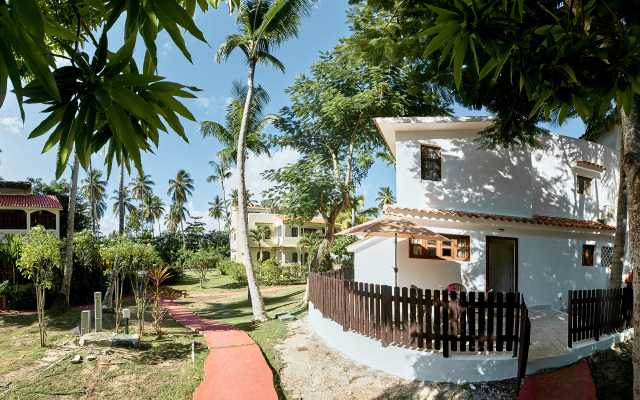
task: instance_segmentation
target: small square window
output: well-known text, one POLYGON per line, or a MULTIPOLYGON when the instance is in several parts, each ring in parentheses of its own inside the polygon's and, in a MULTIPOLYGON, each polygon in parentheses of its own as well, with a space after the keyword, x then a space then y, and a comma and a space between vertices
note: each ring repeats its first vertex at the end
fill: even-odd
POLYGON ((425 180, 440 181, 441 179, 441 149, 438 147, 422 145, 421 148, 421 179, 425 180))
POLYGON ((582 265, 585 266, 593 266, 594 264, 595 245, 583 245, 582 254, 582 265))
POLYGON ((592 178, 590 178, 582 176, 577 176, 577 192, 578 194, 582 194, 587 196, 591 196, 591 186, 592 178))

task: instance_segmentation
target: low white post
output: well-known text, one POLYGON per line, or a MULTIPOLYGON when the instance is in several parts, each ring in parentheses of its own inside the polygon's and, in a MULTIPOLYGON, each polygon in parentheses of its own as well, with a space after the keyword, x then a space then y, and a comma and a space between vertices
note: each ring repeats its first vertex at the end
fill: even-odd
POLYGON ((81 314, 81 328, 80 332, 82 336, 83 335, 89 333, 90 333, 91 327, 91 321, 90 323, 91 315, 91 311, 89 310, 83 310, 81 314))
POLYGON ((102 296, 101 292, 94 292, 95 318, 95 332, 101 332, 102 330, 102 296))

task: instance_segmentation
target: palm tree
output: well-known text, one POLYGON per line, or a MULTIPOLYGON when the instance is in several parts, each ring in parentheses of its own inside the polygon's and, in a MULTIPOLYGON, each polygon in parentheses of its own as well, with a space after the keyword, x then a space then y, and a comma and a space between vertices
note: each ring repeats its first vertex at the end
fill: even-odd
MULTIPOLYGON (((211 160, 213 161, 209 161, 209 165, 214 169, 214 173, 206 178, 206 181, 209 183, 216 181, 220 181, 223 193, 223 204, 225 213, 228 217, 229 212, 228 211, 226 195, 224 184, 224 180, 231 178, 231 173, 229 170, 229 163, 224 160, 218 162, 211 160)), ((230 222, 228 218, 225 218, 225 226, 228 231, 230 222)))
POLYGON ((248 231, 248 215, 244 195, 246 191, 245 182, 245 162, 244 157, 247 146, 247 138, 250 126, 249 122, 254 94, 254 81, 255 69, 258 64, 267 64, 279 69, 284 73, 284 65, 271 54, 272 50, 290 38, 297 37, 301 19, 309 14, 314 3, 309 0, 249 0, 241 4, 237 18, 237 24, 241 34, 230 35, 220 47, 216 55, 216 62, 225 61, 234 50, 239 49, 245 54, 248 64, 247 93, 238 136, 237 153, 236 157, 238 171, 239 213, 241 217, 238 229, 239 237, 245 257, 244 261, 247 274, 249 290, 251 296, 254 320, 259 321, 268 321, 263 300, 260 294, 250 254, 248 231))
POLYGON ((110 199, 114 201, 113 208, 113 213, 117 216, 123 218, 120 214, 120 209, 123 208, 125 212, 125 214, 134 210, 136 210, 136 206, 133 202, 133 198, 127 186, 123 186, 122 191, 118 190, 113 190, 113 195, 110 199))
POLYGON ((378 198, 377 196, 376 201, 379 201, 379 209, 383 209, 385 204, 392 204, 396 203, 396 196, 393 195, 393 192, 389 186, 385 187, 381 187, 378 193, 378 198))
POLYGON ((184 233, 183 223, 190 214, 189 212, 182 202, 175 202, 170 205, 169 213, 167 219, 167 226, 170 230, 175 231, 179 225, 180 226, 183 244, 183 248, 186 248, 186 243, 184 233))
MULTIPOLYGON (((185 213, 186 209, 184 205, 194 189, 194 182, 189 173, 182 169, 177 172, 175 179, 169 179, 169 188, 166 194, 171 194, 174 204, 171 205, 170 210, 170 214, 179 210, 184 210, 178 213, 180 217, 179 219, 183 242, 183 248, 186 247, 186 243, 184 235, 183 221, 186 220, 185 213)), ((186 213, 188 216, 188 211, 186 213)))
POLYGON ((256 242, 259 248, 259 260, 258 258, 259 263, 262 263, 263 259, 262 244, 267 238, 270 232, 270 228, 266 226, 262 225, 255 228, 249 230, 249 238, 250 242, 256 242))
POLYGON ((225 209, 225 205, 223 201, 217 194, 214 198, 213 202, 207 202, 210 206, 209 211, 209 216, 216 219, 219 225, 219 232, 220 230, 220 220, 226 213, 225 209))
POLYGON ((93 231, 94 235, 97 234, 97 222, 104 214, 106 207, 105 195, 107 182, 106 180, 101 180, 103 172, 97 169, 92 169, 86 177, 80 182, 84 185, 80 189, 83 194, 91 200, 91 215, 93 226, 93 231))
MULTIPOLYGON (((299 252, 303 253, 309 253, 313 250, 319 247, 324 238, 322 232, 317 231, 310 233, 304 233, 299 239, 296 247, 299 252)), ((308 262, 310 260, 304 260, 308 262)))
POLYGON ((192 196, 192 190, 194 190, 194 182, 189 173, 182 169, 177 172, 175 179, 169 179, 169 188, 167 192, 168 195, 171 195, 173 201, 179 203, 186 203, 188 196, 192 196))
POLYGON ((155 195, 151 195, 146 199, 144 204, 143 215, 146 221, 153 225, 154 221, 158 220, 159 224, 159 234, 161 231, 161 227, 160 222, 161 218, 165 211, 165 203, 159 197, 155 195))
POLYGON ((343 230, 356 225, 364 223, 372 219, 377 217, 379 210, 375 207, 364 208, 364 196, 360 195, 352 198, 347 208, 340 213, 336 220, 337 223, 340 223, 343 230))
MULTIPOLYGON (((237 164, 238 141, 248 89, 247 85, 237 81, 232 81, 231 100, 227 105, 224 125, 211 121, 204 121, 199 124, 198 132, 204 137, 214 136, 224 147, 218 154, 218 158, 229 164, 237 164)), ((268 94, 262 87, 258 86, 255 90, 250 110, 246 141, 245 158, 248 150, 256 155, 265 154, 270 157, 269 148, 264 139, 264 130, 267 125, 276 121, 279 117, 274 114, 263 115, 262 111, 270 101, 268 94)))
POLYGON ((385 149, 385 150, 376 152, 376 156, 377 158, 386 163, 387 166, 392 166, 396 167, 396 161, 394 157, 388 150, 389 149, 385 149))
MULTIPOLYGON (((253 195, 253 193, 249 191, 246 191, 245 201, 247 206, 255 206, 259 205, 257 201, 252 199, 253 195)), ((238 206, 238 190, 234 188, 231 192, 229 201, 231 206, 238 206)))
POLYGON ((156 183, 150 179, 152 177, 148 174, 139 174, 130 184, 131 192, 134 199, 138 200, 140 205, 145 202, 146 199, 153 195, 153 191, 152 187, 156 183))

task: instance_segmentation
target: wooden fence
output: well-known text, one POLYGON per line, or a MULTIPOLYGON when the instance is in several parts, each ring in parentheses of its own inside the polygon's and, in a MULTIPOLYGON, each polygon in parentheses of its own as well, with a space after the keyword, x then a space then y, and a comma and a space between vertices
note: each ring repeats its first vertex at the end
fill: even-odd
POLYGON ((631 287, 621 289, 571 290, 568 294, 568 348, 575 342, 593 338, 597 341, 601 335, 608 334, 631 327, 631 322, 633 302, 633 296, 631 287))
POLYGON ((340 280, 348 280, 353 281, 354 279, 354 269, 352 268, 343 268, 341 269, 322 272, 321 271, 320 275, 333 278, 340 280))
POLYGON ((381 342, 382 346, 392 345, 420 349, 442 350, 444 357, 448 357, 450 351, 472 352, 485 351, 512 352, 515 358, 518 354, 522 311, 527 309, 519 293, 464 293, 424 290, 416 288, 396 287, 343 280, 317 274, 310 274, 310 301, 324 316, 340 324, 345 331, 350 330, 381 342))

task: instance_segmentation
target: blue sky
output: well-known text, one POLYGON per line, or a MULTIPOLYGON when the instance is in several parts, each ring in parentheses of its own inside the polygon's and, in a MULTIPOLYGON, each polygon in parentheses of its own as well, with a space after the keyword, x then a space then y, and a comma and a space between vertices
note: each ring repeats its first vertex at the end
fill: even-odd
MULTIPOLYGON (((214 61, 215 52, 226 36, 236 32, 235 15, 230 16, 224 4, 219 9, 196 15, 196 23, 203 32, 208 44, 202 43, 185 33, 185 40, 193 58, 193 65, 188 62, 165 33, 160 34, 158 40, 159 63, 158 74, 170 80, 202 89, 197 100, 185 100, 185 104, 199 121, 209 120, 223 123, 224 110, 233 80, 246 81, 247 71, 241 52, 234 53, 225 63, 219 64, 214 61)), ((285 64, 286 73, 263 67, 258 68, 255 79, 269 93, 271 100, 266 112, 272 114, 290 103, 284 89, 292 85, 296 76, 308 72, 309 66, 317 61, 319 52, 331 50, 341 37, 348 36, 350 32, 346 20, 347 1, 324 0, 314 9, 311 17, 304 21, 299 38, 290 40, 273 53, 285 64)), ((210 229, 217 228, 217 223, 206 216, 209 202, 216 195, 223 196, 219 183, 206 183, 206 177, 212 173, 207 161, 213 160, 220 147, 214 139, 197 137, 197 123, 182 120, 190 143, 185 142, 174 134, 161 135, 159 148, 152 154, 144 155, 142 160, 145 173, 150 174, 156 183, 154 192, 169 203, 170 199, 166 194, 169 180, 181 168, 190 173, 195 182, 194 194, 189 204, 192 216, 202 216, 210 229)), ((39 177, 49 183, 55 176, 55 149, 41 155, 46 136, 27 141, 28 133, 42 120, 41 107, 25 105, 26 119, 23 126, 15 99, 9 93, 0 113, 0 177, 12 180, 23 180, 29 177, 39 177)), ((249 158, 247 168, 247 183, 249 191, 258 194, 270 185, 259 177, 264 169, 276 168, 296 159, 295 152, 288 150, 274 150, 271 157, 249 158)), ((367 205, 374 205, 379 186, 395 186, 395 169, 377 161, 369 175, 376 178, 365 181, 358 191, 365 196, 367 205)), ((584 131, 584 125, 578 120, 572 120, 560 127, 548 127, 553 132, 574 137, 580 136, 584 131)), ((117 227, 116 218, 109 212, 101 222, 102 232, 109 232, 117 227)), ((118 172, 114 171, 109 179, 108 193, 117 188, 118 172)), ((483 115, 460 107, 454 107, 454 115, 483 115)), ((104 161, 98 153, 93 159, 94 168, 103 169, 104 161)), ((226 189, 236 187, 236 180, 232 177, 226 189)), ((70 168, 63 174, 70 180, 70 168)), ((136 175, 132 170, 132 177, 126 177, 125 184, 136 175)), ((141 60, 141 51, 137 51, 137 58, 141 60)), ((118 33, 122 30, 116 26, 113 30, 118 33)), ((87 175, 82 170, 80 180, 87 175)), ((143 47, 140 39, 137 50, 143 47)), ((106 208, 111 211, 111 200, 106 208)))

